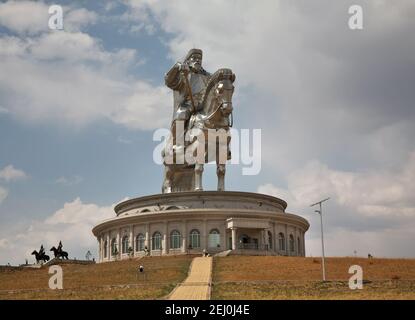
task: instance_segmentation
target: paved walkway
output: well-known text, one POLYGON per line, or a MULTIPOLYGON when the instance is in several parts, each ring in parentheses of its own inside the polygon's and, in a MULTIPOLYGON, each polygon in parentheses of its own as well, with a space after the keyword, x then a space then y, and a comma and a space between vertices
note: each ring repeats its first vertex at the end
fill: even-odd
POLYGON ((206 300, 210 299, 210 288, 212 268, 212 257, 198 257, 193 259, 188 277, 173 291, 169 298, 171 300, 206 300))

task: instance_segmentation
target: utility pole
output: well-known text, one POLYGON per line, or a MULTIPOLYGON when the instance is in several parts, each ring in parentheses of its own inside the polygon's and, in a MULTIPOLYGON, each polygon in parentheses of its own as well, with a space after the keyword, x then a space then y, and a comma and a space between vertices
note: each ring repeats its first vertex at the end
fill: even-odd
POLYGON ((323 200, 322 200, 311 205, 310 207, 312 207, 316 205, 319 205, 319 210, 316 210, 314 211, 320 214, 321 228, 321 233, 322 251, 322 267, 323 281, 326 281, 325 266, 325 260, 324 245, 323 230, 322 211, 322 203, 330 199, 331 198, 327 198, 323 200))

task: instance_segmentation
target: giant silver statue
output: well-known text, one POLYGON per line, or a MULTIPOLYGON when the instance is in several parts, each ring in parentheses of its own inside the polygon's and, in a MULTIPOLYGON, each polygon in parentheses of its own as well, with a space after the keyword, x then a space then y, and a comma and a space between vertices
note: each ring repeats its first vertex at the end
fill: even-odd
POLYGON ((203 191, 202 176, 204 163, 216 161, 217 167, 218 184, 217 191, 224 191, 225 161, 230 159, 230 135, 229 130, 232 125, 232 97, 234 89, 233 83, 236 77, 230 69, 220 69, 213 74, 208 73, 202 66, 203 51, 199 49, 191 49, 182 62, 178 62, 165 74, 165 84, 173 90, 174 105, 173 112, 173 117, 170 130, 171 134, 162 153, 165 167, 162 193, 185 191, 203 191))

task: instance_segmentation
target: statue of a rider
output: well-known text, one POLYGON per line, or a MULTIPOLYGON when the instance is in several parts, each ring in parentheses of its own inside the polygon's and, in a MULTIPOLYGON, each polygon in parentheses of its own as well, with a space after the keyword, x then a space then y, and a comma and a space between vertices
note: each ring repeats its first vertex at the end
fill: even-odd
POLYGON ((225 143, 211 143, 206 138, 209 129, 221 129, 225 132, 232 124, 230 117, 232 106, 233 83, 235 76, 230 69, 220 69, 212 75, 202 68, 202 62, 203 52, 199 49, 191 49, 182 62, 175 63, 165 76, 165 85, 173 90, 174 107, 170 131, 171 135, 166 141, 165 147, 162 151, 164 166, 164 176, 162 188, 163 193, 190 191, 203 191, 202 182, 203 163, 216 160, 218 180, 218 191, 224 190, 224 182, 225 164, 220 163, 219 149, 212 153, 209 148, 218 147, 222 150, 226 147, 228 154, 224 156, 230 159, 229 146, 230 137, 227 137, 225 143), (194 156, 198 158, 196 164, 194 156), (199 130, 189 131, 194 128, 199 130), (192 133, 187 137, 187 132, 192 133), (201 156, 202 163, 199 162, 201 156))
POLYGON ((60 241, 58 246, 57 251, 59 254, 62 253, 62 248, 63 246, 61 241, 60 241))
POLYGON ((174 103, 173 116, 171 127, 171 132, 173 139, 173 149, 177 152, 180 148, 184 148, 184 139, 191 115, 199 110, 203 92, 205 90, 211 74, 202 68, 202 60, 203 54, 201 49, 191 49, 186 56, 183 62, 178 62, 165 74, 165 82, 166 86, 173 90, 174 103), (182 121, 182 126, 177 125, 179 121, 182 121))
POLYGON ((39 257, 44 257, 45 253, 44 247, 42 243, 39 251, 39 257))

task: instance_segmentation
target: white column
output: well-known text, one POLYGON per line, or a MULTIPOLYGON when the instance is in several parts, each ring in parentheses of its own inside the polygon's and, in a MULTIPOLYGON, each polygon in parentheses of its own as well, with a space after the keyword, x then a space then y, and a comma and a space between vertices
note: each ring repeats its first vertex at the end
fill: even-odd
POLYGON ((273 250, 276 252, 278 252, 278 237, 276 227, 276 223, 274 223, 273 228, 274 233, 272 234, 274 234, 273 239, 273 250))
POLYGON ((117 238, 117 244, 118 256, 122 257, 121 256, 121 251, 122 253, 121 248, 122 250, 121 245, 121 228, 118 229, 117 238))
POLYGON ((99 263, 101 261, 102 251, 102 243, 101 245, 102 240, 101 236, 99 236, 97 237, 98 247, 98 255, 99 255, 98 259, 99 263))
POLYGON ((264 231, 265 237, 265 245, 269 251, 270 248, 269 247, 270 244, 269 243, 269 238, 268 233, 269 229, 265 229, 264 231))
POLYGON ((289 241, 288 230, 288 226, 286 223, 285 228, 285 251, 288 256, 289 254, 289 241))
POLYGON ((298 251, 297 247, 296 234, 296 227, 294 227, 294 233, 293 231, 294 241, 294 255, 297 255, 297 251, 298 251))
POLYGON ((232 250, 236 250, 236 241, 237 233, 237 229, 233 227, 231 230, 232 232, 232 250))
POLYGON ((135 247, 134 239, 134 235, 133 231, 134 225, 131 225, 130 228, 130 242, 129 246, 131 247, 133 251, 132 250, 132 254, 133 256, 135 252, 134 245, 135 247))
POLYGON ((163 239, 162 244, 162 255, 167 254, 168 251, 167 246, 168 245, 167 240, 168 226, 168 222, 165 222, 164 225, 163 239))
POLYGON ((147 222, 145 229, 145 245, 149 251, 151 250, 150 246, 149 231, 149 225, 147 222))
POLYGON ((102 247, 101 241, 102 237, 100 236, 97 237, 98 247, 98 262, 100 262, 101 261, 102 247))
POLYGON ((203 243, 202 247, 207 250, 208 246, 208 242, 207 227, 207 222, 205 219, 203 222, 203 237, 204 245, 203 243))
POLYGON ((107 237, 107 260, 110 260, 111 254, 110 238, 110 233, 108 230, 107 237))
POLYGON ((303 246, 303 251, 302 253, 304 257, 306 255, 305 244, 305 232, 302 232, 302 239, 301 239, 303 246))
POLYGON ((104 236, 102 233, 100 239, 101 246, 100 255, 99 262, 102 262, 103 261, 104 253, 104 236))
POLYGON ((182 230, 182 253, 185 253, 187 249, 187 221, 185 220, 183 221, 182 222, 183 227, 182 230))

